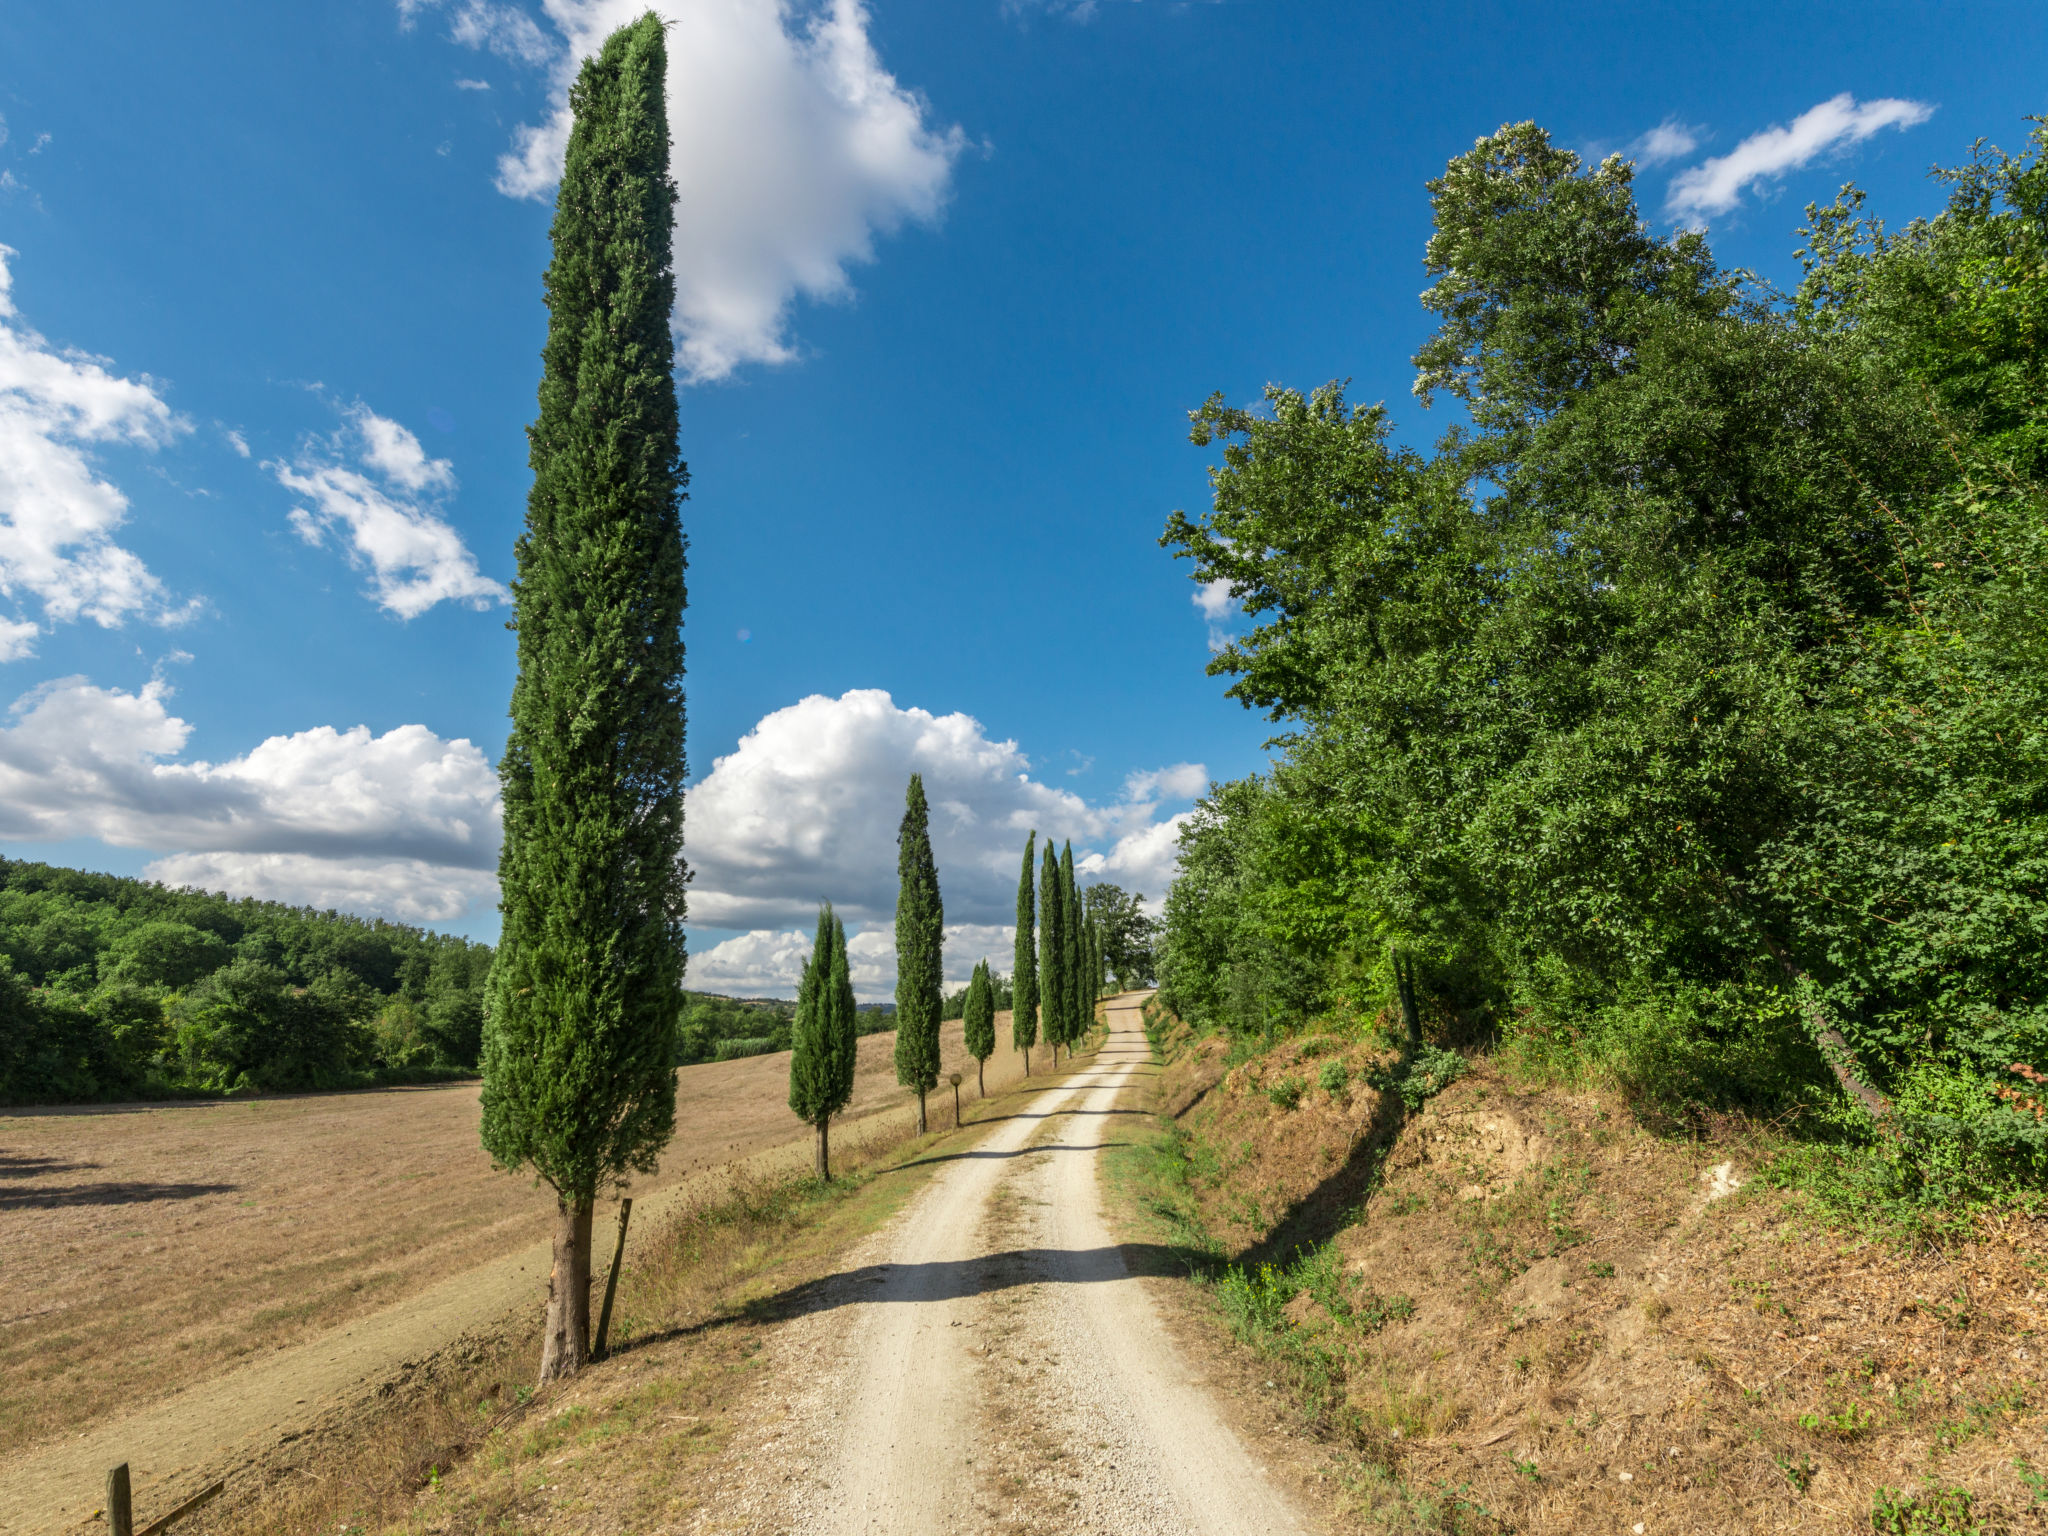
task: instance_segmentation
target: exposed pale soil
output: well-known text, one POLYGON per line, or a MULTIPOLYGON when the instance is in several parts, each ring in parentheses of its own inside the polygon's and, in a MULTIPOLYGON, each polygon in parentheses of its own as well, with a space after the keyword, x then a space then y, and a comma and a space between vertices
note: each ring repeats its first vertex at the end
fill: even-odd
MULTIPOLYGON (((159 1104, 8 1113, 0 1118, 0 1241, 10 1313, 0 1325, 0 1529, 10 1536, 60 1525, 95 1506, 106 1464, 131 1461, 142 1506, 196 1480, 201 1469, 301 1430, 338 1397, 518 1308, 539 1304, 551 1203, 545 1191, 492 1169, 477 1143, 475 1085, 202 1104, 159 1104)), ((653 1230, 664 1201, 737 1158, 772 1167, 802 1162, 810 1144, 786 1109, 786 1054, 683 1069, 678 1086, 678 1135, 658 1174, 637 1188, 636 1231, 653 1230)), ((863 1039, 850 1121, 905 1105, 890 1063, 892 1034, 863 1039)), ((987 1077, 992 1092, 1022 1075, 1003 1015, 987 1077)), ((974 1076, 955 1022, 944 1030, 944 1067, 974 1076)), ((940 1123, 951 1122, 949 1089, 931 1103, 940 1123)))

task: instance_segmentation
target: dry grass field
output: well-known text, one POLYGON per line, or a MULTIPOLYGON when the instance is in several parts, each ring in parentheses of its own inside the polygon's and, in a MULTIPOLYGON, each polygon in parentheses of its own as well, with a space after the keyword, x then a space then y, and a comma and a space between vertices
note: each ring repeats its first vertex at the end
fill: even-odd
MULTIPOLYGON (((0 1327, 0 1454, 9 1457, 154 1402, 236 1365, 403 1303, 434 1283, 501 1258, 545 1237, 552 1203, 546 1190, 492 1169, 476 1140, 478 1088, 468 1085, 222 1102, 14 1111, 0 1116, 0 1247, 8 1283, 0 1327)), ((807 1155, 808 1135, 786 1109, 787 1054, 683 1068, 678 1089, 677 1138, 645 1191, 675 1183, 699 1169, 784 1148, 793 1160, 807 1155)), ((863 1039, 850 1121, 906 1106, 891 1069, 892 1034, 863 1039)), ((987 1077, 992 1090, 1022 1075, 1003 1015, 987 1077)), ((943 1032, 945 1070, 964 1069, 971 1100, 974 1074, 955 1021, 943 1032)))

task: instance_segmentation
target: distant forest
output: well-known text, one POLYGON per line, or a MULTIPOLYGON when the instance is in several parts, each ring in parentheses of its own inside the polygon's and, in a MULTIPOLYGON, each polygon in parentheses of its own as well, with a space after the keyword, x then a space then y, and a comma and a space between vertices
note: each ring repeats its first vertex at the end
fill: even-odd
MULTIPOLYGON (((167 887, 141 880, 0 858, 0 1103, 64 1103, 348 1088, 445 1080, 475 1074, 481 1040, 483 987, 494 953, 488 945, 381 920, 167 887)), ((681 1066, 788 1049, 795 1004, 684 991, 677 1012, 676 1061, 681 1066)), ((893 1007, 867 1004, 859 1014, 864 1035, 894 1028, 893 1007)))
POLYGON ((255 1091, 324 1089, 434 1080, 473 1072, 481 1040, 483 987, 492 947, 385 921, 166 887, 139 880, 0 858, 0 1102, 66 1102, 255 1091))

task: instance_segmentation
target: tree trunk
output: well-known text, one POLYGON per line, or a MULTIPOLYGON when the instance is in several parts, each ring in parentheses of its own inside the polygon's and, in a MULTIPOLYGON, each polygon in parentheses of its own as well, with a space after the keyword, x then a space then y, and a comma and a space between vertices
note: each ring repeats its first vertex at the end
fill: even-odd
POLYGON ((1811 997, 1811 979, 1768 933, 1761 933, 1762 941, 1791 983, 1809 1023, 1817 1047, 1844 1091, 1857 1100, 1882 1130, 1897 1134, 1890 1118, 1891 1105, 1884 1095, 1863 1079, 1860 1062, 1853 1048, 1811 997))
POLYGON ((594 1201, 587 1197, 572 1201, 558 1196, 558 1217, 553 1244, 553 1263, 546 1314, 540 1386, 577 1373, 588 1361, 590 1342, 591 1241, 594 1201))
POLYGON ((978 1097, 985 1098, 985 1081, 984 1077, 985 1061, 977 1060, 977 1079, 978 1097))
POLYGON ((917 1134, 922 1135, 927 1133, 928 1126, 925 1091, 920 1090, 918 1096, 917 1134))
POLYGON ((1415 994, 1414 970, 1411 958, 1403 951, 1397 950, 1395 956, 1396 979, 1406 1038, 1411 1050, 1420 1045, 1419 1009, 1415 994))
POLYGON ((816 1144, 816 1174, 821 1181, 830 1182, 831 1177, 829 1159, 829 1117, 823 1117, 816 1122, 817 1137, 816 1144))
POLYGON ((1023 1074, 1027 1079, 1030 1074, 1029 1046, 1023 1050, 1023 1074))

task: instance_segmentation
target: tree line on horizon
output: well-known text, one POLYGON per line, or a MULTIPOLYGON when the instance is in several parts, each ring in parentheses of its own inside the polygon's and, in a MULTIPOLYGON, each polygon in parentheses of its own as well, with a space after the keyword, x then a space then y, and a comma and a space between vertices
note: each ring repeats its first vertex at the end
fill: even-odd
POLYGON ((1415 357, 1415 393, 1463 408, 1431 452, 1402 445, 1385 406, 1351 404, 1340 381, 1240 410, 1216 396, 1191 414, 1193 442, 1221 447, 1208 512, 1173 516, 1161 541, 1232 592, 1250 627, 1212 659, 1237 700, 1281 725, 1270 771, 1210 789, 1182 833, 1159 962, 1165 998, 1191 1023, 1259 1037, 1390 1008, 1403 989, 1440 1040, 1499 1043, 1533 1071, 1606 1073, 1659 1125, 1736 1112, 1794 1128, 1843 1202, 1954 1211, 2048 1183, 2048 1120, 2031 1077, 2048 1057, 2048 161, 2039 118, 2021 155, 1979 144, 1963 166, 1936 172, 1947 206, 1895 229, 1870 215, 1855 189, 1807 212, 1800 283, 1787 293, 1717 262, 1702 231, 1652 232, 1620 156, 1589 166, 1531 123, 1501 128, 1432 180, 1425 306, 1438 325, 1415 357))
POLYGON ((73 1103, 255 1092, 320 1090, 443 1079, 474 1072, 482 1034, 482 991, 493 953, 488 945, 401 924, 18 860, 0 859, 0 1103, 73 1103))

